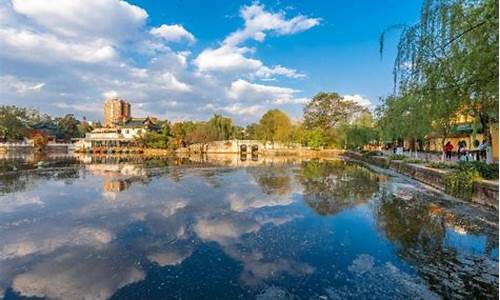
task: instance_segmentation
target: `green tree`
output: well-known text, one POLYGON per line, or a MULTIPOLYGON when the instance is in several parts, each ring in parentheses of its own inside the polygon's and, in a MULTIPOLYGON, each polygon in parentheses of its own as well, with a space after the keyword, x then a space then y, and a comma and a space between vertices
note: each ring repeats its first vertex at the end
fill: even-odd
POLYGON ((261 139, 267 141, 272 141, 289 142, 291 137, 292 129, 292 125, 290 120, 288 116, 283 112, 278 109, 273 109, 266 112, 262 117, 259 122, 257 129, 257 136, 261 139))
POLYGON ((209 140, 226 140, 232 138, 234 134, 234 127, 231 118, 220 116, 222 115, 215 114, 207 123, 209 134, 209 140))
POLYGON ((23 139, 27 135, 29 127, 29 122, 28 113, 27 109, 14 106, 0 106, 0 138, 7 141, 18 141, 23 139))
MULTIPOLYGON (((480 123, 486 135, 490 135, 489 126, 498 120, 498 2, 494 0, 473 1, 459 0, 429 0, 424 2, 419 22, 411 26, 403 26, 394 67, 394 85, 397 99, 410 99, 418 113, 413 116, 428 116, 432 121, 432 129, 441 136, 443 144, 450 132, 457 114, 467 114, 475 118, 476 130, 480 123)), ((384 34, 381 36, 381 53, 383 50, 384 34)))
POLYGON ((257 123, 254 123, 247 125, 245 129, 245 133, 244 137, 247 139, 259 139, 258 134, 259 128, 258 130, 259 124, 257 123))
POLYGON ((57 122, 58 136, 59 137, 67 141, 68 141, 72 138, 80 137, 83 135, 82 134, 79 128, 80 122, 75 118, 73 114, 67 114, 67 115, 61 118, 59 118, 55 121, 57 122))
POLYGON ((167 149, 171 149, 175 148, 175 140, 173 136, 173 131, 172 131, 170 122, 167 120, 163 120, 165 121, 160 121, 156 123, 156 130, 148 131, 144 134, 140 136, 136 137, 136 142, 139 144, 144 146, 148 148, 167 149))
MULTIPOLYGON (((432 106, 418 98, 411 95, 397 97, 391 96, 381 100, 382 104, 376 108, 376 114, 378 119, 377 123, 379 130, 382 139, 393 141, 407 138, 417 141, 423 141, 426 135, 438 129, 438 124, 432 121, 438 119, 438 113, 430 111, 430 107, 436 107, 436 105, 432 106)), ((445 121, 439 126, 445 137, 449 134, 446 126, 451 126, 451 120, 443 120, 445 121)), ((441 110, 442 115, 441 120, 446 114, 441 110)), ((447 115, 452 116, 452 114, 447 115)))
POLYGON ((322 130, 318 127, 314 128, 305 130, 303 134, 303 145, 310 147, 313 149, 318 149, 324 145, 325 141, 324 135, 322 130))
POLYGON ((358 114, 367 110, 366 108, 353 101, 345 99, 336 93, 330 93, 320 92, 312 98, 313 99, 304 106, 304 123, 305 127, 310 129, 313 128, 318 127, 325 131, 334 128, 339 122, 347 122, 349 121, 358 114))
POLYGON ((345 147, 352 149, 357 149, 362 148, 364 145, 379 141, 378 140, 378 133, 375 127, 375 121, 372 114, 369 112, 365 112, 360 115, 350 124, 346 127, 345 138, 345 147))

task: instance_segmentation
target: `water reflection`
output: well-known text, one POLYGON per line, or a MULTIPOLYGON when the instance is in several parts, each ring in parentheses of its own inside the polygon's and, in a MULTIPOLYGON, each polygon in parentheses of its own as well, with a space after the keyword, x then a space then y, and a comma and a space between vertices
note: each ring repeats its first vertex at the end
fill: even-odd
POLYGON ((424 277, 432 288, 449 298, 485 298, 485 294, 493 296, 498 294, 498 237, 494 228, 488 234, 484 234, 485 225, 480 220, 465 216, 461 213, 446 209, 429 201, 410 201, 401 199, 389 194, 384 194, 377 210, 377 220, 379 225, 388 238, 395 243, 399 255, 405 260, 416 266, 417 271, 424 277), (457 245, 449 242, 455 239, 462 240, 457 245), (468 255, 463 252, 471 252, 477 255, 468 255))
POLYGON ((214 158, 81 157, 78 163, 17 173, 9 179, 11 183, 25 182, 22 188, 10 188, 10 183, 1 179, 4 187, 0 196, 0 295, 10 299, 24 296, 54 299, 158 299, 171 298, 194 299, 233 298, 264 299, 304 298, 308 299, 409 298, 470 297, 495 298, 498 294, 498 242, 496 213, 466 204, 456 204, 401 179, 374 173, 364 167, 340 160, 327 161, 274 158, 241 161, 240 157, 219 156, 214 158))
POLYGON ((345 209, 367 202, 378 189, 378 182, 387 180, 387 176, 374 173, 359 165, 339 160, 324 162, 314 160, 303 163, 299 173, 300 181, 304 188, 304 198, 307 204, 317 211, 321 215, 334 215, 345 209))

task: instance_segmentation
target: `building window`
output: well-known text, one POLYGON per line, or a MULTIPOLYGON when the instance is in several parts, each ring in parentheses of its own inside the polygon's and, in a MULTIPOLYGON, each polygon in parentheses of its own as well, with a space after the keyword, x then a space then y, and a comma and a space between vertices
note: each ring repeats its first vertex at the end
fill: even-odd
POLYGON ((127 130, 129 129, 125 130, 125 134, 129 134, 129 130, 127 130))

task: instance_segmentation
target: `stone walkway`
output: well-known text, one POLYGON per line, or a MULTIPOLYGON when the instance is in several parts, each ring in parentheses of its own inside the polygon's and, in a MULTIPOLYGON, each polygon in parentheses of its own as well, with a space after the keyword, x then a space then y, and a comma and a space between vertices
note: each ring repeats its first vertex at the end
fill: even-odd
MULTIPOLYGON (((433 162, 441 162, 442 158, 442 154, 441 153, 419 152, 418 153, 406 151, 402 154, 404 155, 410 159, 415 159, 433 162)), ((444 161, 447 162, 459 162, 457 153, 453 153, 451 161, 444 161)), ((391 150, 383 150, 382 152, 385 156, 389 156, 394 155, 393 151, 391 150)), ((474 154, 474 158, 475 160, 475 156, 474 154)))

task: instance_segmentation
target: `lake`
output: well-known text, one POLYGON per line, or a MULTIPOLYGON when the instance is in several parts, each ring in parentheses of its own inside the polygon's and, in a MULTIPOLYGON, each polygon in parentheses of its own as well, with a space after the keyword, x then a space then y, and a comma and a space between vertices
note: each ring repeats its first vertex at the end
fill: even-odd
POLYGON ((226 156, 158 159, 145 159, 138 157, 91 157, 45 159, 43 164, 36 163, 37 158, 9 158, 2 161, 0 180, 0 298, 9 299, 325 299, 383 299, 498 298, 498 211, 455 200, 406 178, 378 170, 371 170, 355 162, 334 158, 328 160, 226 156))

